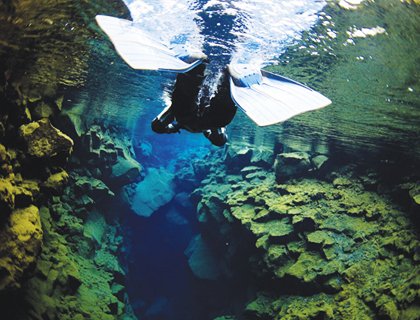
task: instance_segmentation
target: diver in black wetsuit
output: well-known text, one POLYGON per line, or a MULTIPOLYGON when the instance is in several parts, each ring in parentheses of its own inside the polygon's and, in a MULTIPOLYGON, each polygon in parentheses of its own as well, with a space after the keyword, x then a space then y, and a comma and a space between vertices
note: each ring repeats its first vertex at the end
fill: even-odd
POLYGON ((190 132, 197 133, 202 132, 206 138, 210 140, 213 145, 222 146, 227 142, 226 126, 231 122, 235 115, 237 108, 230 96, 229 77, 227 70, 224 70, 219 81, 216 93, 210 100, 206 99, 199 99, 199 94, 205 78, 205 71, 208 63, 206 60, 198 66, 186 73, 178 74, 172 96, 172 102, 171 106, 164 109, 152 122, 152 130, 157 133, 172 133, 179 132, 180 129, 184 129, 190 132))

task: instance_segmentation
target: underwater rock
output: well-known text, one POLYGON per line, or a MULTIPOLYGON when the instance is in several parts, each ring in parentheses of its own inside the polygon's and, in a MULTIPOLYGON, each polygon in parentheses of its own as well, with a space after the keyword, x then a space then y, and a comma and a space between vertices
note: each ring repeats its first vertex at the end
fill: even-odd
POLYGON ((412 198, 415 204, 420 205, 420 194, 417 194, 412 197, 412 198))
POLYGON ((252 155, 250 161, 251 165, 256 166, 257 166, 268 169, 272 167, 274 162, 274 155, 273 151, 269 148, 265 147, 254 147, 252 150, 252 155))
POLYGON ((112 171, 110 177, 114 184, 125 185, 134 182, 140 175, 141 169, 141 165, 135 160, 130 156, 124 155, 124 157, 118 156, 117 161, 112 167, 112 171))
POLYGON ((88 214, 83 227, 83 235, 87 238, 94 240, 95 244, 100 246, 102 242, 102 239, 106 230, 107 225, 103 215, 96 211, 93 211, 88 214))
POLYGON ((277 155, 274 165, 274 169, 277 182, 285 181, 291 178, 297 177, 310 170, 312 167, 310 160, 309 154, 302 152, 295 152, 291 153, 282 153, 277 155))
MULTIPOLYGON (((104 319, 111 320, 117 317, 122 318, 126 304, 121 302, 125 297, 124 287, 117 283, 124 278, 115 253, 111 253, 110 249, 119 243, 113 231, 105 221, 101 213, 97 212, 90 215, 84 227, 87 237, 80 233, 76 236, 67 232, 60 232, 60 228, 52 218, 48 209, 44 207, 41 211, 42 223, 45 230, 43 249, 38 261, 35 272, 35 276, 31 278, 25 286, 26 293, 24 301, 34 307, 30 310, 31 316, 19 317, 17 318, 28 320, 34 317, 38 319, 67 319, 70 313, 74 319, 83 319, 87 317, 94 319, 104 319), (92 238, 96 242, 92 251, 84 248, 91 246, 92 238)), ((73 212, 64 210, 61 215, 66 216, 65 221, 69 221, 73 212)), ((127 320, 135 318, 127 315, 127 320)), ((72 192, 72 196, 77 196, 72 192)))
MULTIPOLYGON (((235 178, 228 169, 212 172, 193 195, 198 198, 198 218, 204 229, 209 225, 221 232, 212 234, 218 241, 237 237, 238 228, 250 235, 256 252, 248 249, 249 259, 257 278, 273 280, 272 288, 266 282, 263 287, 267 295, 259 294, 257 299, 249 304, 242 314, 245 319, 374 319, 380 317, 392 319, 416 319, 415 310, 419 310, 414 293, 418 285, 415 279, 419 269, 416 265, 419 258, 416 249, 419 243, 408 212, 412 203, 401 202, 408 206, 404 209, 393 203, 389 195, 392 189, 382 188, 382 194, 377 192, 378 188, 371 188, 372 183, 366 184, 365 175, 355 166, 334 168, 320 164, 329 182, 300 177, 299 169, 304 173, 316 168, 309 155, 297 153, 290 158, 298 170, 290 169, 293 179, 277 185, 273 172, 266 171, 264 180, 235 178), (282 288, 281 283, 288 284, 282 288)), ((403 189, 406 196, 411 189, 410 197, 417 193, 414 183, 405 183, 403 189)), ((241 173, 243 177, 259 171, 254 167, 245 167, 241 173)), ((231 253, 224 252, 218 261, 226 261, 231 253)), ((369 177, 379 176, 369 168, 369 177)), ((379 184, 377 177, 373 184, 379 184)))
POLYGON ((15 195, 15 207, 25 207, 30 205, 34 203, 40 192, 39 182, 35 180, 25 180, 19 181, 15 179, 14 183, 15 183, 14 193, 15 195))
POLYGON ((418 206, 420 206, 420 183, 417 182, 414 186, 413 184, 409 190, 409 195, 414 203, 415 204, 418 206))
POLYGON ((0 179, 0 210, 3 214, 6 212, 10 212, 15 206, 15 199, 14 188, 10 181, 5 179, 0 179))
POLYGON ((57 116, 59 127, 60 129, 65 132, 72 138, 76 140, 80 139, 84 132, 86 132, 86 128, 82 118, 77 114, 73 114, 72 112, 68 112, 64 110, 57 116))
POLYGON ((68 182, 69 180, 69 175, 66 171, 62 170, 58 172, 50 175, 46 181, 42 184, 43 186, 44 187, 52 191, 56 194, 60 194, 62 191, 64 187, 68 182))
POLYGON ((228 167, 231 171, 237 171, 249 165, 250 163, 253 152, 253 150, 247 146, 243 145, 229 145, 225 156, 225 162, 228 167))
POLYGON ((262 294, 259 294, 257 298, 246 306, 246 308, 244 312, 245 317, 248 319, 266 320, 270 319, 274 319, 274 311, 272 307, 272 301, 269 297, 262 294))
POLYGON ((243 179, 248 180, 256 179, 263 180, 267 177, 266 173, 267 172, 260 167, 254 166, 248 166, 250 167, 246 167, 240 170, 241 176, 242 174, 243 179))
POLYGON ((188 224, 188 220, 183 216, 181 212, 175 208, 171 208, 166 214, 166 217, 167 221, 175 225, 186 225, 188 224))
POLYGON ((333 236, 327 231, 317 230, 317 231, 307 234, 307 238, 309 243, 318 244, 325 246, 328 246, 334 244, 335 241, 334 240, 333 236))
POLYGON ((147 309, 145 312, 145 316, 147 317, 154 318, 159 318, 166 315, 169 315, 169 300, 165 297, 158 297, 147 309))
MULTIPOLYGON (((117 275, 98 267, 93 258, 92 237, 99 239, 99 232, 90 237, 83 236, 84 219, 88 219, 88 229, 92 224, 86 211, 91 211, 94 201, 89 195, 98 201, 97 192, 109 194, 109 188, 100 182, 106 177, 100 176, 88 186, 80 185, 75 187, 74 177, 92 177, 84 158, 73 159, 71 169, 63 162, 72 154, 73 142, 68 136, 58 112, 74 102, 61 94, 70 91, 68 87, 82 85, 87 74, 87 63, 91 58, 92 46, 88 42, 94 28, 99 29, 94 22, 95 15, 100 13, 129 18, 128 10, 122 1, 111 3, 106 1, 84 2, 78 3, 66 0, 52 1, 0 1, 0 31, 1 36, 0 65, 0 135, 4 144, 0 145, 0 286, 2 318, 23 320, 40 319, 122 319, 128 302, 119 302, 111 289, 117 275), (45 206, 54 207, 53 218, 45 206), (37 207, 41 208, 41 223, 37 207), (54 127, 47 118, 53 118, 54 127)), ((111 252, 115 256, 121 241, 110 238, 111 231, 107 230, 101 241, 101 250, 111 252)), ((72 118, 85 129, 86 116, 79 113, 72 118)), ((111 166, 105 168, 99 163, 95 171, 111 173, 111 166)), ((77 149, 84 148, 75 134, 77 149)), ((124 319, 135 319, 128 314, 124 319)), ((108 223, 117 224, 116 220, 108 223)))
POLYGON ((35 263, 41 248, 43 236, 38 208, 32 205, 26 208, 14 210, 7 219, 7 224, 1 226, 0 235, 0 290, 21 288, 21 278, 33 267, 35 263))
POLYGON ((87 151, 87 155, 88 159, 94 160, 96 164, 102 164, 106 165, 113 164, 117 161, 118 154, 115 143, 108 133, 103 130, 100 126, 95 125, 90 128, 81 138, 84 146, 84 150, 87 151))
POLYGON ((44 101, 41 101, 34 106, 30 107, 31 111, 31 116, 32 120, 39 120, 45 118, 49 118, 59 111, 57 106, 53 106, 49 104, 44 101))
POLYGON ((311 159, 313 165, 315 169, 319 170, 323 167, 324 167, 327 162, 329 158, 327 156, 323 155, 317 155, 311 159))
POLYGON ((3 164, 8 162, 9 158, 9 156, 7 152, 6 147, 2 144, 0 144, 0 164, 2 164, 3 166, 3 164))
POLYGON ((188 258, 188 263, 191 270, 195 276, 201 279, 214 280, 218 279, 222 275, 219 259, 215 257, 213 251, 202 237, 201 235, 197 235, 190 243, 188 247, 185 251, 185 254, 188 258))
POLYGON ((28 154, 36 158, 43 159, 57 158, 62 159, 67 159, 70 155, 73 149, 73 140, 52 125, 48 119, 44 119, 21 126, 19 130, 20 135, 26 143, 28 154))
POLYGON ((189 208, 191 208, 192 205, 190 197, 190 194, 189 194, 185 192, 180 192, 179 194, 178 192, 174 198, 174 203, 184 209, 189 208))
POLYGON ((112 292, 114 296, 115 296, 120 300, 118 301, 124 302, 125 294, 125 287, 123 285, 114 283, 111 287, 112 292))
POLYGON ((134 154, 131 145, 124 135, 118 132, 112 132, 95 125, 90 128, 87 132, 82 135, 81 139, 85 149, 86 153, 80 156, 86 159, 89 165, 93 168, 101 168, 101 175, 96 177, 103 179, 113 187, 117 188, 136 181, 140 175, 142 168, 140 164, 133 158, 134 154))
POLYGON ((102 199, 112 197, 115 195, 108 187, 104 182, 98 179, 88 176, 81 176, 74 173, 72 178, 75 180, 75 185, 78 190, 80 194, 87 194, 93 199, 97 201, 104 200, 102 199))
POLYGON ((131 209, 140 216, 149 217, 157 210, 164 205, 171 201, 175 194, 173 182, 174 176, 163 168, 158 169, 156 168, 149 168, 144 180, 137 184, 134 195, 131 202, 131 209))

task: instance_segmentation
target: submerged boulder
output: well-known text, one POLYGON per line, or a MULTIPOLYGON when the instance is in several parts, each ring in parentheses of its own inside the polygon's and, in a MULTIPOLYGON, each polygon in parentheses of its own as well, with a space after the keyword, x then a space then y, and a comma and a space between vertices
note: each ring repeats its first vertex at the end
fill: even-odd
POLYGON ((5 211, 9 211, 13 209, 15 205, 15 199, 14 188, 10 182, 9 180, 4 179, 0 179, 0 209, 3 214, 5 211))
POLYGON ((262 147, 255 147, 252 152, 252 156, 250 160, 250 161, 253 166, 257 166, 262 167, 267 169, 271 168, 274 162, 274 155, 273 150, 267 147, 266 147, 260 146, 262 147))
POLYGON ((62 132, 53 126, 47 118, 21 126, 19 131, 20 135, 26 143, 28 154, 39 159, 45 159, 56 158, 65 159, 69 157, 73 149, 73 140, 62 132))
POLYGON ((2 226, 0 232, 0 290, 18 288, 21 286, 21 279, 28 270, 35 264, 42 245, 43 232, 41 226, 39 211, 37 207, 32 205, 26 208, 14 210, 8 218, 7 224, 2 226))
POLYGON ((327 156, 323 155, 317 155, 311 159, 313 165, 315 169, 319 170, 325 166, 329 159, 327 156))
POLYGON ((66 171, 62 170, 58 172, 50 175, 47 180, 43 183, 43 186, 49 190, 53 191, 54 193, 59 194, 67 183, 69 179, 69 175, 66 171))
POLYGON ((112 167, 110 178, 114 184, 123 185, 130 183, 136 180, 140 175, 141 169, 141 165, 135 160, 130 156, 125 155, 124 157, 118 156, 117 161, 112 167))
POLYGON ((291 178, 297 177, 310 170, 312 166, 310 159, 309 154, 302 152, 294 152, 290 153, 282 153, 277 155, 274 165, 275 175, 277 181, 285 181, 291 178))
POLYGON ((102 180, 96 179, 90 176, 81 176, 74 173, 73 178, 75 180, 75 184, 76 190, 82 194, 86 194, 97 202, 106 198, 112 197, 115 195, 109 188, 102 180))
POLYGON ((214 280, 218 279, 222 274, 218 259, 215 256, 212 249, 210 247, 204 240, 200 234, 191 241, 189 246, 186 250, 185 253, 188 258, 188 263, 191 270, 195 276, 201 279, 214 280))
POLYGON ((162 168, 159 169, 155 168, 150 168, 147 173, 145 179, 136 186, 135 192, 131 202, 131 209, 140 216, 149 217, 158 209, 172 200, 175 195, 173 180, 175 176, 162 168))
POLYGON ((127 138, 118 131, 105 129, 95 125, 90 128, 82 137, 81 140, 85 150, 81 157, 88 162, 88 165, 97 168, 101 168, 101 173, 97 176, 113 187, 119 187, 136 181, 140 175, 142 168, 140 164, 134 159, 134 153, 132 150, 131 144, 127 138))
POLYGON ((253 153, 251 148, 247 146, 243 145, 230 145, 227 150, 227 152, 225 158, 225 162, 227 165, 229 170, 232 171, 238 171, 243 168, 249 165, 250 164, 251 158, 253 153))

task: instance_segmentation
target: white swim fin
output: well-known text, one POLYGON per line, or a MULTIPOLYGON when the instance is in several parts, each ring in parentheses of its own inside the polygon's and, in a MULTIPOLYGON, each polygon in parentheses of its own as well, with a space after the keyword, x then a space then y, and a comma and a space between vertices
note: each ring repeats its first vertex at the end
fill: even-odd
POLYGON ((201 63, 206 57, 204 53, 196 54, 188 59, 188 63, 178 58, 174 52, 145 32, 136 27, 132 21, 103 15, 97 15, 96 20, 101 29, 108 35, 116 50, 125 62, 134 69, 149 70, 170 71, 180 73, 185 73, 201 63))
POLYGON ((319 93, 302 84, 287 78, 262 70, 252 65, 240 64, 231 64, 228 66, 231 77, 230 84, 231 96, 236 105, 259 126, 265 126, 274 124, 285 121, 296 115, 309 111, 319 109, 331 104, 331 100, 319 93))

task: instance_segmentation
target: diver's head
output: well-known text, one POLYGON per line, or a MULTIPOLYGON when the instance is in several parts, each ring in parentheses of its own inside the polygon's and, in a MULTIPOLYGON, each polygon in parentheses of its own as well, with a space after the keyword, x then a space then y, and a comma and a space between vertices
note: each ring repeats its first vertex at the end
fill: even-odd
POLYGON ((226 131, 226 130, 223 126, 222 128, 212 129, 204 131, 203 133, 205 136, 205 137, 209 139, 213 145, 221 147, 222 146, 227 142, 228 138, 226 131))

